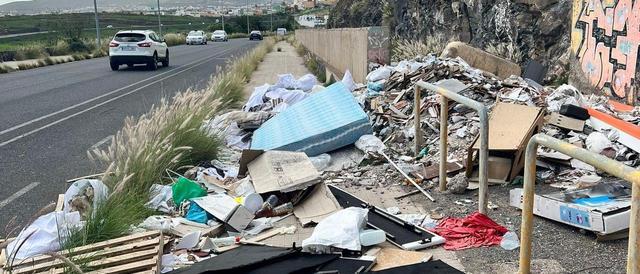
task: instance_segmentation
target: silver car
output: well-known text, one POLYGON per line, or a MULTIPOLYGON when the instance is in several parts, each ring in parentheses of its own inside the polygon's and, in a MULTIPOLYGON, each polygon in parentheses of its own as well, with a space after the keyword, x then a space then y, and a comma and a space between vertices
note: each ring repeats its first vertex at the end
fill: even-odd
POLYGON ((189 45, 199 44, 200 45, 204 44, 205 46, 207 43, 207 39, 206 35, 204 31, 198 31, 200 30, 196 31, 190 31, 187 36, 186 39, 186 44, 189 45))
POLYGON ((211 36, 211 40, 215 42, 216 41, 228 41, 228 39, 226 31, 222 30, 217 30, 213 32, 211 36))

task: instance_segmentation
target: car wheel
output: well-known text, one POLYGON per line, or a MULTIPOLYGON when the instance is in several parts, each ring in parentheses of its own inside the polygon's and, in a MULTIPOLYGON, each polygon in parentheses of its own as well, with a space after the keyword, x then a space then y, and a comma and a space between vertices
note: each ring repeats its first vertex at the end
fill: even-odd
POLYGON ((166 55, 162 62, 162 66, 164 67, 168 67, 169 65, 169 52, 167 49, 166 54, 166 55))
POLYGON ((157 70, 158 66, 158 60, 157 53, 154 53, 154 54, 151 61, 147 64, 147 67, 151 70, 157 70))
POLYGON ((110 61, 110 67, 112 71, 117 71, 119 68, 119 64, 113 61, 110 61))

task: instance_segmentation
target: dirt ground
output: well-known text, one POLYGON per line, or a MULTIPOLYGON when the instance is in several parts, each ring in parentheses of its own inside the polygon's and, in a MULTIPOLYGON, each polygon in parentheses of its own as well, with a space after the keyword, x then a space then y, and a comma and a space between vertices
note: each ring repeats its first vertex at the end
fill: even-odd
MULTIPOLYGON (((627 239, 602 242, 597 242, 594 234, 574 227, 534 216, 533 251, 532 273, 625 273, 626 261, 627 239)), ((416 189, 411 186, 406 186, 398 173, 388 165, 368 166, 369 171, 354 170, 337 174, 325 174, 326 178, 325 182, 339 186, 362 199, 383 208, 398 206, 402 213, 439 213, 444 216, 463 217, 477 210, 478 191, 467 190, 464 194, 454 194, 442 193, 435 189, 430 191, 437 202, 431 202, 420 193, 399 200, 392 198, 416 189), (356 177, 351 174, 361 175, 356 177)), ((421 251, 434 254, 434 259, 441 259, 451 265, 467 273, 517 273, 519 249, 509 251, 495 245, 495 247, 475 248, 459 251, 446 251, 442 247, 426 249, 421 251)), ((520 235, 521 211, 509 205, 509 191, 517 186, 506 186, 496 185, 489 188, 489 201, 498 206, 488 214, 493 220, 520 235)), ((558 189, 545 185, 536 185, 536 194, 544 194, 558 191, 558 189)))

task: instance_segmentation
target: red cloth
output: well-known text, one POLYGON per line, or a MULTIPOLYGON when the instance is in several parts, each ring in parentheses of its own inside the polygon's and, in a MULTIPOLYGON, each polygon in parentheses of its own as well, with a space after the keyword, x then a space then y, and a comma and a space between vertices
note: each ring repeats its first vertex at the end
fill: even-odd
POLYGON ((447 218, 439 222, 437 226, 431 231, 447 239, 444 248, 447 250, 459 250, 476 247, 499 245, 503 236, 508 230, 504 227, 496 223, 486 215, 476 212, 464 218, 447 218))

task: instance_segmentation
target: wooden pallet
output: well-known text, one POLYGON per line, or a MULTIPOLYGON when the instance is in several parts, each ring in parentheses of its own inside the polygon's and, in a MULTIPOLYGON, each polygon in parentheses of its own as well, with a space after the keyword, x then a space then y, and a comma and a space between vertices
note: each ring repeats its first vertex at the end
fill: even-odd
MULTIPOLYGON (((70 260, 84 270, 87 269, 84 273, 160 273, 161 267, 161 260, 164 244, 167 239, 158 231, 150 231, 114 239, 72 249, 58 252, 58 254, 70 260)), ((12 269, 9 273, 17 274, 24 273, 62 273, 69 270, 68 266, 61 260, 47 255, 41 255, 19 261, 14 261, 12 269)))

